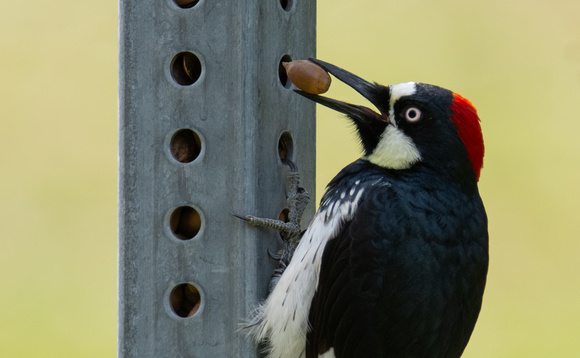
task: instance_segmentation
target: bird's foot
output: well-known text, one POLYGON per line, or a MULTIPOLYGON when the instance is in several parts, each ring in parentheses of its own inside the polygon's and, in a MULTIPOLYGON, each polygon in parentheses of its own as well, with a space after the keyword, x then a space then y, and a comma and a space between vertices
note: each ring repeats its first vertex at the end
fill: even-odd
POLYGON ((247 224, 259 227, 267 228, 276 230, 280 232, 283 237, 287 235, 295 235, 300 233, 300 227, 296 223, 288 222, 282 220, 257 217, 251 215, 241 216, 243 215, 231 214, 234 216, 245 221, 247 224))
POLYGON ((279 219, 262 218, 250 215, 243 215, 231 214, 234 216, 243 220, 250 225, 277 230, 286 244, 279 254, 270 254, 271 257, 275 255, 277 261, 288 263, 301 237, 301 227, 300 222, 304 211, 309 201, 310 197, 308 193, 304 188, 300 187, 300 177, 295 164, 286 158, 283 162, 290 168, 286 181, 287 186, 286 193, 288 209, 283 211, 279 219))

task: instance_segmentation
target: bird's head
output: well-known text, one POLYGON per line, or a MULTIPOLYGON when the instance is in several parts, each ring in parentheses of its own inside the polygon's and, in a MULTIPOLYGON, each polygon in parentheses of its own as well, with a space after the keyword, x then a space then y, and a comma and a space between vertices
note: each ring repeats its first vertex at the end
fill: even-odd
POLYGON ((484 147, 480 121, 475 108, 468 100, 453 92, 433 85, 411 82, 388 86, 370 83, 351 73, 333 65, 319 60, 310 60, 357 91, 376 107, 378 113, 368 108, 301 91, 296 92, 314 101, 347 115, 356 126, 364 152, 363 158, 377 165, 391 169, 399 170, 410 169, 417 165, 422 165, 448 172, 455 172, 472 177, 475 181, 479 179, 480 172, 483 165, 484 147))

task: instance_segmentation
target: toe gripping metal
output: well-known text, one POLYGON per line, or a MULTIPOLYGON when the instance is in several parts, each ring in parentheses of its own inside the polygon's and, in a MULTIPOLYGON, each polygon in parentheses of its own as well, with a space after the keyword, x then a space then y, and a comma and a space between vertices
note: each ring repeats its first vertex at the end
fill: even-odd
POLYGON ((300 176, 298 172, 296 164, 288 159, 284 159, 283 163, 289 166, 290 171, 288 173, 286 183, 288 211, 287 217, 283 220, 277 219, 262 218, 249 215, 244 216, 231 214, 254 226, 268 228, 277 230, 285 243, 284 247, 281 252, 276 254, 269 251, 270 257, 275 260, 279 260, 283 267, 289 261, 301 237, 301 227, 300 222, 304 211, 310 199, 308 192, 303 188, 299 186, 300 182, 300 176))

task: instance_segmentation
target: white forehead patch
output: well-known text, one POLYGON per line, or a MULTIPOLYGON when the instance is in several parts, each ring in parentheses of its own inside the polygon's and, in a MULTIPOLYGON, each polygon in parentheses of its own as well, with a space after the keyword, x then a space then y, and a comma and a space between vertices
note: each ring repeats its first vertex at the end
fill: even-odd
POLYGON ((390 105, 392 108, 396 101, 402 97, 412 95, 416 93, 416 82, 405 82, 407 83, 402 83, 390 86, 390 105))

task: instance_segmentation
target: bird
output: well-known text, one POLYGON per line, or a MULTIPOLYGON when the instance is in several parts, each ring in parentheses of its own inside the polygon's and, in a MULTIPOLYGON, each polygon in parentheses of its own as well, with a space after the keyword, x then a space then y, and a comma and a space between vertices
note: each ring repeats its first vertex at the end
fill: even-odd
POLYGON ((386 86, 369 82, 339 67, 317 59, 309 59, 371 102, 376 110, 299 90, 294 90, 306 98, 343 114, 353 123, 362 147, 362 156, 341 170, 329 183, 317 211, 290 258, 274 277, 268 298, 250 315, 247 332, 264 345, 268 358, 351 358, 355 357, 406 358, 449 358, 460 357, 468 343, 481 310, 489 262, 487 216, 478 186, 485 151, 480 120, 474 105, 462 96, 444 88, 419 82, 409 82, 386 86))

